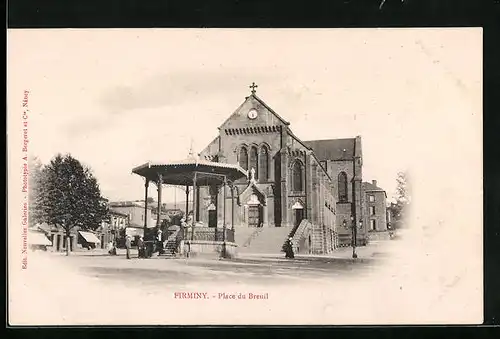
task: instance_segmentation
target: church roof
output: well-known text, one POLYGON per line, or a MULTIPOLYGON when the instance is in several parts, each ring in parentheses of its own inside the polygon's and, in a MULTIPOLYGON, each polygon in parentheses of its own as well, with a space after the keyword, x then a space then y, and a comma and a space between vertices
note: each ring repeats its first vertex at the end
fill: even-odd
POLYGON ((372 183, 368 182, 362 182, 362 190, 366 192, 383 192, 387 198, 387 196, 385 190, 377 186, 372 183))
MULTIPOLYGON (((244 104, 248 101, 253 99, 257 101, 279 120, 279 121, 285 125, 290 125, 290 123, 284 119, 270 107, 260 98, 255 94, 253 92, 250 96, 246 97, 242 104, 237 108, 235 112, 238 112, 244 104)), ((226 122, 230 120, 234 114, 233 112, 219 127, 219 129, 226 124, 226 122)))
POLYGON ((290 123, 282 118, 278 113, 277 113, 270 107, 261 99, 256 95, 254 94, 252 94, 250 95, 260 103, 273 114, 284 124, 286 125, 290 125, 290 123))
POLYGON ((350 160, 354 159, 355 155, 355 146, 356 138, 346 138, 344 139, 336 139, 316 140, 304 141, 305 144, 313 150, 319 160, 350 160))

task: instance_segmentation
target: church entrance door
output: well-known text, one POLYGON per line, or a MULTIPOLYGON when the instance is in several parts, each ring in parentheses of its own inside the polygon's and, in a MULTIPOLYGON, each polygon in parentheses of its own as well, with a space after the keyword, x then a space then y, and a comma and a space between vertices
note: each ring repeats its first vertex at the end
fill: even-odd
POLYGON ((298 226, 303 219, 304 219, 304 210, 302 209, 295 209, 295 222, 294 226, 298 226))
POLYGON ((217 211, 215 210, 209 210, 208 213, 209 220, 208 221, 208 226, 211 227, 217 227, 217 211))
POLYGON ((261 206, 257 205, 249 205, 248 210, 248 227, 260 227, 262 224, 262 210, 261 206))

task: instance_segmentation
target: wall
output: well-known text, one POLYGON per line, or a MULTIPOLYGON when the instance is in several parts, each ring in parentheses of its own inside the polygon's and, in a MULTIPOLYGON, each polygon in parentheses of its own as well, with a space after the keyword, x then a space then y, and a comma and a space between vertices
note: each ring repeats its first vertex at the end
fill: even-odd
MULTIPOLYGON (((54 252, 66 252, 66 243, 65 239, 66 237, 66 233, 62 229, 57 231, 53 230, 47 233, 48 239, 52 241, 52 246, 48 246, 47 249, 54 252), (57 241, 58 237, 60 239, 59 248, 57 246, 57 241)), ((70 250, 74 251, 78 250, 78 232, 75 230, 71 230, 71 236, 70 234, 72 245, 70 245, 70 250)))
MULTIPOLYGON (((126 205, 122 206, 112 205, 110 209, 129 216, 129 221, 130 225, 137 226, 144 226, 144 206, 136 205, 126 205)), ((148 227, 152 227, 156 225, 156 221, 152 217, 151 209, 148 209, 147 213, 148 221, 148 227)))
POLYGON ((373 192, 365 192, 365 203, 366 207, 365 214, 366 225, 369 232, 372 232, 371 227, 370 220, 375 220, 376 224, 376 231, 387 231, 387 222, 386 201, 385 192, 381 191, 375 191, 373 192), (370 215, 370 207, 375 207, 375 215, 370 215), (374 202, 369 202, 369 198, 370 194, 374 196, 375 200, 374 202))
POLYGON ((339 201, 338 190, 338 177, 339 173, 343 171, 347 174, 348 190, 348 201, 351 202, 353 201, 352 190, 352 186, 351 182, 353 178, 354 174, 354 169, 353 160, 347 160, 349 161, 341 160, 337 161, 327 160, 327 172, 332 179, 333 185, 333 191, 336 201, 339 201))

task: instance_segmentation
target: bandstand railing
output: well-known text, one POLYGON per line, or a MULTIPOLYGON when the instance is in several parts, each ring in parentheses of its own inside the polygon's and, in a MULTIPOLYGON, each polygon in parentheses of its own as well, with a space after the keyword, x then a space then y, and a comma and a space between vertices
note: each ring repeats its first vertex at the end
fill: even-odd
POLYGON ((235 237, 234 236, 234 230, 230 229, 210 228, 206 227, 201 228, 194 227, 194 237, 190 228, 184 229, 184 239, 187 240, 212 241, 219 241, 234 242, 235 237), (224 230, 225 232, 225 238, 224 235, 224 230))

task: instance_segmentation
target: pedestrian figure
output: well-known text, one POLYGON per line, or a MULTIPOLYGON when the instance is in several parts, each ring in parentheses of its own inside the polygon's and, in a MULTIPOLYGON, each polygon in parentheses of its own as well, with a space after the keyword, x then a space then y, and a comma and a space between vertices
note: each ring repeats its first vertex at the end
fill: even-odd
POLYGON ((294 257, 293 246, 292 242, 292 238, 288 238, 285 244, 285 257, 291 259, 295 258, 294 257))
POLYGON ((145 247, 143 237, 139 237, 138 242, 137 240, 138 252, 138 258, 145 258, 145 247))
POLYGON ((110 241, 108 244, 108 254, 112 255, 116 255, 116 247, 114 241, 110 241))
POLYGON ((132 258, 130 256, 131 242, 131 238, 129 234, 128 236, 127 234, 125 243, 126 251, 126 258, 128 259, 132 258))
POLYGON ((158 251, 158 256, 159 256, 164 253, 163 249, 162 232, 160 228, 157 233, 156 240, 156 244, 158 251))

